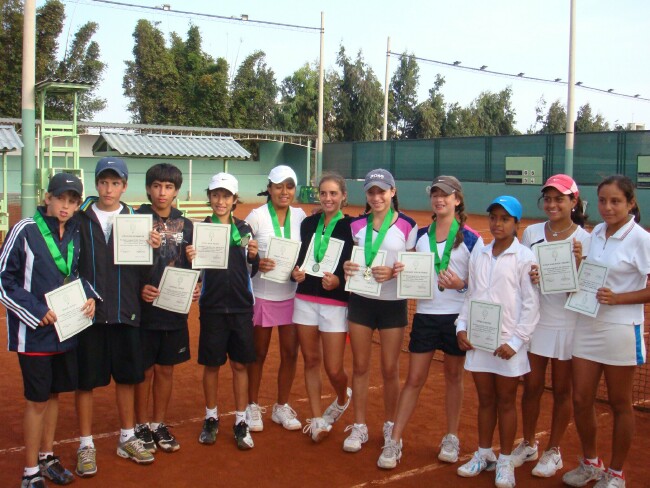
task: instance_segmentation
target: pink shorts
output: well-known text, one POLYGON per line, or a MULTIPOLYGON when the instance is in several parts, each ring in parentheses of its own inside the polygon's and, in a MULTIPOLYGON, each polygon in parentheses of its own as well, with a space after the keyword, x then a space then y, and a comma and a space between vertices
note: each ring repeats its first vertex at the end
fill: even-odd
POLYGON ((266 327, 270 327, 293 324, 294 298, 282 301, 273 301, 255 297, 253 321, 254 326, 266 327))

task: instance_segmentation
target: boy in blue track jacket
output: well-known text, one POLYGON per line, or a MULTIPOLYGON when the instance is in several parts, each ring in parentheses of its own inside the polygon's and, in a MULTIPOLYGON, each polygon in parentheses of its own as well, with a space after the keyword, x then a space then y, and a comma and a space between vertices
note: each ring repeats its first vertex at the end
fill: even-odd
MULTIPOLYGON (((47 305, 44 295, 78 277, 79 241, 78 222, 72 218, 80 204, 83 191, 82 183, 76 176, 61 172, 51 178, 45 197, 45 207, 38 207, 34 217, 21 220, 9 232, 0 253, 0 301, 6 307, 9 342, 9 350, 17 352, 23 380, 26 403, 24 422, 24 434, 26 462, 21 487, 45 487, 44 476, 59 484, 70 484, 74 478, 71 472, 64 468, 52 451, 58 414, 58 394, 77 389, 76 336, 60 341, 54 326, 57 316, 47 305)), ((85 294, 90 297, 81 310, 90 318, 94 315, 96 295, 88 283, 84 282, 85 294)))

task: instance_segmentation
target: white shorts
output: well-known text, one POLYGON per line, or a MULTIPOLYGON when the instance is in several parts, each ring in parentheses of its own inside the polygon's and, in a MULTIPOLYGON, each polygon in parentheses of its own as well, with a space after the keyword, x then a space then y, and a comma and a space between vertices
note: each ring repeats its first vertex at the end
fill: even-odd
POLYGON ((646 350, 643 337, 644 331, 644 325, 619 324, 601 321, 587 317, 580 317, 574 333, 573 356, 608 365, 621 366, 632 366, 644 364, 646 359, 646 350))
POLYGON ((294 304, 293 321, 294 324, 311 326, 317 326, 320 332, 348 332, 347 313, 347 307, 343 306, 323 304, 318 303, 295 298, 294 304))
POLYGON ((548 327, 538 324, 530 339, 528 347, 529 352, 542 357, 564 360, 570 360, 572 356, 573 348, 574 327, 568 328, 548 327))
POLYGON ((482 350, 474 349, 466 352, 465 369, 472 372, 482 372, 491 373, 507 377, 516 377, 524 375, 530 372, 530 367, 526 347, 521 347, 517 353, 508 360, 503 359, 493 355, 493 354, 482 350))

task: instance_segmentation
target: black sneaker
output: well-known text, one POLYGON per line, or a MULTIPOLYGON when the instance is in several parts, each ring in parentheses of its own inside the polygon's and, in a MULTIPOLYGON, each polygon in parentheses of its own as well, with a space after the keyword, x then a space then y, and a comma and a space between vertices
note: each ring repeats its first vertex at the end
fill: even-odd
POLYGON ((163 451, 169 453, 177 451, 180 449, 180 446, 173 435, 169 432, 168 428, 164 423, 160 423, 158 427, 152 432, 153 438, 158 447, 163 451))
POLYGON ((156 444, 153 438, 152 432, 148 424, 137 424, 135 428, 135 436, 142 441, 144 448, 152 454, 155 454, 156 450, 156 444))
POLYGON ((218 432, 219 423, 219 419, 211 417, 204 420, 202 431, 199 437, 199 443, 210 445, 216 443, 216 436, 218 432))
POLYGON ((23 476, 21 482, 21 488, 46 488, 45 482, 40 472, 30 476, 23 476))
POLYGON ((58 485, 66 485, 72 483, 74 480, 74 476, 68 469, 64 468, 57 456, 49 455, 43 460, 39 460, 39 466, 41 475, 49 479, 58 485))
POLYGON ((246 450, 254 448, 254 443, 252 438, 250 434, 249 428, 245 421, 241 420, 240 423, 233 426, 234 434, 237 444, 238 448, 241 450, 246 450))

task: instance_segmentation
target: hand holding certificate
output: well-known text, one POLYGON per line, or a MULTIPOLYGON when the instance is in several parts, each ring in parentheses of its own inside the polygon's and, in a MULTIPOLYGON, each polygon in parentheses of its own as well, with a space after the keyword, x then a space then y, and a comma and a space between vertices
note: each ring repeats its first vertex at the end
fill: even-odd
POLYGON ((324 277, 324 272, 334 273, 338 265, 344 246, 344 241, 334 238, 330 238, 324 256, 318 264, 314 257, 314 238, 313 236, 305 257, 305 260, 300 268, 301 270, 310 275, 318 277, 324 277))
POLYGON ((539 265, 540 281, 540 286, 542 294, 548 294, 568 292, 574 292, 578 290, 578 275, 576 269, 574 256, 572 250, 572 243, 569 241, 555 241, 534 246, 535 251, 539 265))
POLYGON ((383 266, 386 258, 386 251, 378 251, 369 268, 366 266, 364 248, 355 245, 352 250, 351 261, 359 265, 359 270, 347 280, 345 287, 346 291, 362 293, 368 295, 375 296, 379 296, 381 291, 381 284, 376 281, 372 273, 372 268, 376 266, 383 266))
POLYGON ((280 283, 285 283, 289 281, 292 272, 298 258, 301 242, 277 237, 271 237, 269 243, 266 253, 266 259, 274 260, 275 267, 271 270, 261 274, 261 279, 269 280, 280 283))
POLYGON ((404 265, 404 269, 398 274, 397 281, 398 285, 397 298, 402 299, 433 299, 433 274, 434 254, 425 252, 400 252, 398 255, 398 261, 404 265))
POLYGON ((468 328, 467 332, 469 341, 474 348, 486 351, 492 353, 499 347, 501 335, 501 305, 496 303, 474 300, 470 300, 470 306, 468 328))
POLYGON ((112 230, 114 242, 114 264, 123 265, 151 265, 153 262, 153 250, 148 241, 150 238, 150 233, 153 227, 152 214, 141 215, 127 214, 120 214, 115 216, 112 230))
POLYGON ((82 285, 81 280, 77 279, 44 295, 49 308, 56 314, 57 319, 54 324, 59 339, 63 341, 77 334, 92 324, 93 322, 92 318, 85 315, 82 309, 87 302, 87 298, 82 285))
POLYGON ((578 280, 579 290, 570 295, 565 304, 564 308, 592 317, 597 316, 600 305, 596 296, 598 289, 604 286, 608 271, 607 267, 583 261, 578 272, 578 280))
POLYGON ((159 295, 153 300, 153 306, 165 309, 170 311, 184 314, 188 313, 192 302, 193 294, 200 272, 195 270, 191 270, 167 266, 164 271, 159 286, 159 295))
POLYGON ((231 226, 227 224, 205 223, 195 223, 193 233, 193 244, 196 254, 192 262, 192 269, 228 269, 228 264, 231 226))

